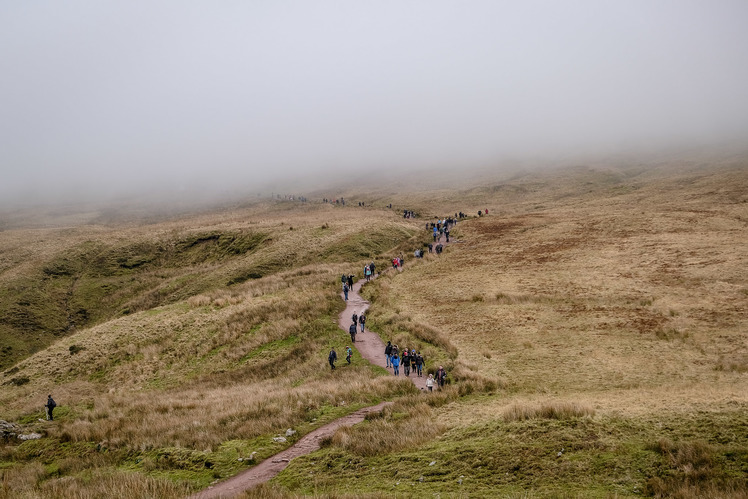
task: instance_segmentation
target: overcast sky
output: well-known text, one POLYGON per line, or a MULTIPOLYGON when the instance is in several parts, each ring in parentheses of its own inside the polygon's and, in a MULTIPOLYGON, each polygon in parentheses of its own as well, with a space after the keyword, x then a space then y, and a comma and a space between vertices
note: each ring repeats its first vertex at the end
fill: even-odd
POLYGON ((76 194, 162 187, 170 191, 201 184, 211 189, 241 186, 304 172, 501 164, 502 157, 605 150, 615 151, 656 144, 699 143, 748 137, 748 1, 633 0, 547 1, 313 1, 32 1, 0 0, 0 195, 4 201, 55 198, 76 194))

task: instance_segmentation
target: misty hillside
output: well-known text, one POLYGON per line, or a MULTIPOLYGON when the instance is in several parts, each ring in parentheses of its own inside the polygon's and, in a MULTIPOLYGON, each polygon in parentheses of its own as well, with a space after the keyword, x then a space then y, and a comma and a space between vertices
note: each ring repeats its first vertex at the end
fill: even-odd
POLYGON ((748 464, 748 160, 737 155, 717 161, 606 162, 457 174, 420 184, 417 174, 306 192, 307 201, 264 194, 199 211, 172 210, 145 216, 138 205, 7 212, 0 233, 0 369, 0 418, 16 425, 12 432, 42 436, 28 441, 6 436, 0 449, 0 497, 98 497, 105 493, 128 497, 182 497, 257 464, 323 423, 387 399, 396 404, 353 428, 340 429, 318 452, 296 459, 274 480, 246 497, 332 496, 512 496, 530 490, 539 497, 576 496, 746 497, 748 464), (399 253, 407 258, 403 273, 388 273, 362 288, 371 305, 368 326, 383 338, 427 352, 426 371, 447 366, 449 386, 428 395, 359 357, 333 374, 325 364, 329 347, 342 348, 347 336, 338 327, 340 273, 360 275, 363 265, 373 260, 381 270, 399 253), (464 211, 445 253, 416 260, 411 255, 430 240, 427 222, 464 211), (43 421, 43 405, 49 392, 58 401, 54 422, 43 421), (291 427, 297 432, 284 443, 272 441, 291 427), (346 205, 323 203, 323 198, 345 197, 346 205), (403 209, 415 211, 417 218, 403 219, 403 209))

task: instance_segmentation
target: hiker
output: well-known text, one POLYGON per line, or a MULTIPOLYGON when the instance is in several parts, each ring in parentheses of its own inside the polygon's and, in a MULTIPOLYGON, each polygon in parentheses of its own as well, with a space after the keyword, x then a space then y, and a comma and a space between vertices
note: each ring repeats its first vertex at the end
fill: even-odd
POLYGON ((436 226, 434 226, 433 231, 433 238, 434 242, 436 242, 438 234, 438 230, 436 226))
POLYGON ((429 253, 433 253, 433 243, 428 243, 428 251, 429 253))
POLYGON ((375 263, 372 261, 369 266, 369 267, 371 271, 371 275, 374 276, 375 274, 375 263))
POLYGON ((363 333, 365 328, 365 324, 366 318, 363 312, 362 313, 359 317, 359 321, 360 329, 361 333, 363 333))
POLYGON ((369 282, 371 278, 372 274, 372 270, 371 270, 370 266, 366 265, 364 269, 364 274, 367 282, 369 282))
POLYGON ((348 346, 346 346, 346 360, 349 365, 351 364, 352 353, 352 349, 348 346))
POLYGON ((426 381, 426 385, 430 393, 431 391, 432 393, 434 383, 433 374, 429 374, 429 375, 426 381))
POLYGON ((46 402, 45 408, 47 420, 52 421, 53 419, 53 411, 56 406, 56 403, 50 394, 49 396, 48 394, 47 404, 46 402))
POLYGON ((415 368, 417 372, 417 377, 422 377, 422 369, 424 362, 423 356, 422 356, 419 351, 416 356, 415 368))
POLYGON ((335 370, 335 362, 337 359, 337 355, 333 346, 328 356, 328 361, 331 367, 331 370, 335 370))
POLYGON ((355 310, 352 316, 352 322, 355 324, 359 323, 358 322, 358 316, 355 310))
POLYGON ((412 349, 410 358, 411 364, 411 370, 415 375, 417 372, 417 355, 414 349, 412 349))
POLYGON ((448 243, 449 241, 449 237, 450 231, 447 229, 445 229, 446 242, 448 243))
POLYGON ((345 301, 348 301, 348 297, 349 287, 347 283, 344 283, 343 286, 343 290, 345 298, 345 301))
POLYGON ((352 323, 349 328, 349 332, 351 339, 351 341, 355 343, 355 339, 357 331, 357 325, 354 323, 352 323))
POLYGON ((397 353, 395 353, 392 358, 392 361, 393 373, 395 376, 399 376, 399 370, 400 360, 398 357, 397 353))
POLYGON ((408 349, 405 349, 402 355, 402 359, 401 359, 404 371, 405 376, 409 376, 410 372, 410 357, 408 349))
POLYGON ((341 277, 341 282, 343 286, 345 286, 347 279, 346 275, 344 273, 341 277))
POLYGON ((443 367, 444 366, 439 366, 439 368, 436 373, 436 377, 435 378, 437 382, 440 389, 444 386, 447 374, 443 367))
POLYGON ((353 287, 353 275, 349 275, 347 279, 347 283, 349 287, 349 289, 352 289, 353 287))
POLYGON ((391 356, 393 347, 392 346, 391 341, 388 341, 386 346, 384 352, 386 359, 386 366, 388 369, 391 365, 391 356))

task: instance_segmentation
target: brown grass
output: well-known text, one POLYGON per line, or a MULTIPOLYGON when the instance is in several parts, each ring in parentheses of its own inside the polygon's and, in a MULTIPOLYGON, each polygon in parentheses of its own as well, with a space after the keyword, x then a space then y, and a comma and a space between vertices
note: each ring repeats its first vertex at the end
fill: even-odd
POLYGON ((539 405, 519 404, 515 403, 506 409, 503 414, 503 419, 508 422, 539 418, 550 419, 559 419, 559 420, 594 416, 595 412, 593 408, 582 404, 564 401, 553 401, 539 405))

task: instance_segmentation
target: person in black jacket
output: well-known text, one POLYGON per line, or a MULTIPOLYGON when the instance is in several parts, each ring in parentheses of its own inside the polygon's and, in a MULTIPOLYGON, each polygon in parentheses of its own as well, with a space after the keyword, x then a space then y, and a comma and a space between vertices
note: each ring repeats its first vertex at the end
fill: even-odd
POLYGON ((335 370, 335 364, 334 364, 337 359, 337 355, 335 350, 333 346, 328 356, 328 361, 331 367, 331 370, 335 370))
POLYGON ((56 406, 56 403, 50 394, 49 396, 48 394, 48 399, 46 404, 45 407, 46 412, 47 420, 52 421, 53 419, 53 411, 56 406))
POLYGON ((391 363, 392 347, 391 341, 388 341, 386 346, 384 352, 386 359, 386 366, 387 368, 391 367, 391 363))
POLYGON ((357 325, 356 323, 352 323, 349 327, 349 332, 351 339, 352 342, 355 342, 355 339, 357 331, 357 325))

